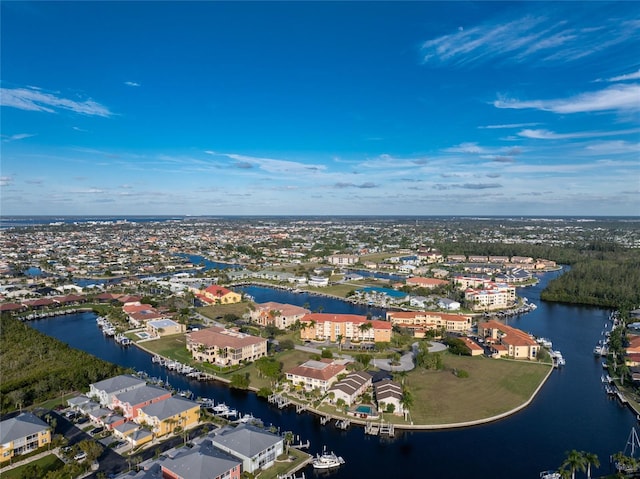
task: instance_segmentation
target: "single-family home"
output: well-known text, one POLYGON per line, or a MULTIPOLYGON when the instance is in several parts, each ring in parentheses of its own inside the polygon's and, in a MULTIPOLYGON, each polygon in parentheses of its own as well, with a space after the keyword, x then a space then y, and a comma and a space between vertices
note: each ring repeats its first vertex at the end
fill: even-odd
POLYGON ((372 383, 372 377, 369 373, 362 371, 354 371, 332 385, 328 392, 330 396, 333 392, 333 396, 330 401, 336 404, 341 398, 347 406, 351 406, 356 400, 360 396, 365 393, 372 383))
POLYGON ((404 413, 403 400, 402 402, 403 395, 402 386, 398 383, 389 379, 384 379, 373 384, 375 398, 377 403, 379 412, 385 412, 393 410, 393 413, 402 415, 404 413))
POLYGON ((14 417, 0 422, 0 462, 9 461, 11 458, 34 451, 41 447, 48 445, 51 441, 51 429, 48 424, 33 414, 28 412, 23 412, 14 417))
POLYGON ((339 374, 343 373, 347 368, 343 365, 326 358, 319 360, 309 360, 285 372, 286 379, 290 381, 295 385, 302 386, 305 390, 310 391, 317 389, 324 393, 336 382, 339 374))
POLYGON ((169 319, 160 319, 146 322, 146 330, 148 334, 152 337, 160 337, 170 335, 184 333, 186 328, 185 325, 169 319))
POLYGON ((211 441, 214 446, 238 458, 242 461, 242 468, 243 472, 248 472, 254 475, 257 471, 266 469, 275 464, 276 458, 284 453, 284 439, 280 436, 248 424, 241 424, 236 427, 228 427, 223 429, 211 437, 211 441))
POLYGON ((196 290, 194 295, 207 304, 228 304, 239 303, 242 298, 240 294, 218 285, 212 285, 203 290, 196 290))

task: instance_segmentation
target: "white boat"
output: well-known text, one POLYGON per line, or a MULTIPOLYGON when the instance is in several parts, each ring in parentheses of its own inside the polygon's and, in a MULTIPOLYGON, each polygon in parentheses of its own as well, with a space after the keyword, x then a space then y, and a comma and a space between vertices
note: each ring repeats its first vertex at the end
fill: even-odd
POLYGON ((344 459, 332 452, 327 452, 325 448, 322 454, 317 454, 315 458, 313 459, 312 464, 315 469, 331 469, 337 467, 345 463, 344 459))
POLYGON ((541 478, 539 479, 558 479, 562 478, 560 473, 556 471, 548 470, 549 471, 544 471, 540 473, 539 477, 541 478))

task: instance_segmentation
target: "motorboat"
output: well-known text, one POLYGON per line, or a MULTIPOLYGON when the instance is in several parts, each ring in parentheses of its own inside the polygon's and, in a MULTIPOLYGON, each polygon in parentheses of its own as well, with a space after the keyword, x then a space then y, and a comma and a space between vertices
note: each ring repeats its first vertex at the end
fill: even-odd
POLYGON ((539 477, 541 478, 539 479, 560 479, 561 475, 558 471, 548 470, 549 471, 544 471, 540 473, 539 477))
POLYGON ((337 456, 335 453, 326 451, 326 449, 324 449, 322 454, 317 454, 315 458, 313 459, 312 464, 315 469, 331 469, 339 466, 345 463, 345 460, 341 456, 337 456))

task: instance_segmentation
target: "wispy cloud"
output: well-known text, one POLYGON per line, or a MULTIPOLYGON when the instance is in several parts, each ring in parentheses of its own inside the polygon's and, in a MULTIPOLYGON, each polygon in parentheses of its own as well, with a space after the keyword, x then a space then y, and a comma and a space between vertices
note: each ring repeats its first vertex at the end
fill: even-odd
POLYGON ((131 81, 125 81, 124 84, 128 86, 135 87, 140 87, 141 85, 140 83, 131 81))
POLYGON ((565 133, 563 134, 543 129, 526 129, 519 132, 518 135, 522 137, 534 139, 555 140, 601 137, 614 136, 639 133, 640 129, 633 129, 613 131, 591 131, 583 132, 565 133))
POLYGON ((16 141, 28 138, 35 136, 35 134, 31 134, 24 133, 20 134, 15 134, 10 136, 6 136, 6 138, 3 134, 3 141, 5 142, 9 142, 16 141))
POLYGON ((484 153, 487 151, 483 148, 477 145, 477 143, 473 142, 465 142, 456 146, 448 148, 444 151, 455 153, 480 154, 484 153))
POLYGON ((459 189, 463 189, 478 190, 487 189, 502 188, 502 185, 498 183, 465 183, 463 184, 436 184, 432 187, 437 190, 459 189))
POLYGON ((605 111, 624 111, 640 109, 640 85, 633 84, 629 85, 615 85, 602 90, 583 93, 572 97, 560 99, 538 100, 521 101, 516 99, 502 98, 492 102, 496 108, 507 109, 534 109, 564 114, 573 113, 605 111))
POLYGON ((43 112, 54 113, 59 109, 72 111, 76 113, 95 116, 108 117, 113 113, 106 107, 90 99, 79 101, 69 99, 50 93, 46 93, 39 89, 32 87, 11 89, 5 88, 0 88, 0 105, 16 108, 29 111, 39 111, 43 112))
POLYGON ((533 123, 524 123, 506 124, 492 125, 480 126, 477 128, 482 129, 514 129, 535 126, 539 125, 539 123, 531 122, 533 123))
POLYGON ((12 177, 8 176, 4 176, 0 177, 0 186, 4 186, 2 187, 8 186, 12 183, 13 179, 12 177))
POLYGON ((612 77, 605 79, 598 79, 594 81, 596 82, 616 82, 634 80, 640 79, 640 70, 636 71, 636 72, 612 77))
POLYGON ((555 18, 529 15, 513 20, 504 21, 497 18, 479 25, 468 28, 459 27, 456 32, 438 37, 424 42, 420 49, 424 63, 434 64, 473 65, 498 60, 520 63, 534 59, 546 62, 573 61, 637 38, 640 25, 636 22, 621 22, 614 18, 598 18, 598 26, 578 26, 569 13, 555 18))
POLYGON ((334 187, 339 189, 348 188, 357 188, 364 189, 377 188, 375 187, 379 186, 372 182, 366 182, 361 184, 357 184, 345 182, 339 182, 334 185, 334 187))

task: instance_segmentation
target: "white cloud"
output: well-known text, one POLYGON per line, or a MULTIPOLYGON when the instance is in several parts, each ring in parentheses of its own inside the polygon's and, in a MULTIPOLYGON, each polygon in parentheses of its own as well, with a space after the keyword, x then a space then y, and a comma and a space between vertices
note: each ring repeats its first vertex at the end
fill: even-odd
POLYGON ((506 129, 521 128, 540 125, 538 124, 540 123, 531 122, 533 123, 526 123, 506 124, 490 125, 482 126, 477 127, 480 129, 506 129))
POLYGON ((82 101, 77 101, 60 97, 50 93, 45 93, 38 89, 30 87, 28 88, 18 88, 14 89, 0 88, 0 105, 31 111, 39 111, 51 113, 55 113, 57 109, 69 110, 81 114, 105 117, 108 117, 112 115, 108 108, 90 99, 82 101))
POLYGON ((23 133, 21 134, 15 134, 4 138, 3 141, 5 142, 9 142, 16 141, 28 138, 35 136, 35 134, 31 134, 23 133))
POLYGON ((605 132, 601 131, 593 131, 569 133, 562 134, 543 129, 526 129, 519 132, 518 135, 522 137, 534 139, 555 140, 581 138, 599 137, 616 136, 621 135, 632 134, 640 132, 640 129, 633 129, 614 131, 609 131, 605 132))
POLYGON ((615 85, 603 90, 583 93, 569 98, 561 99, 539 100, 522 101, 506 98, 497 100, 492 103, 496 108, 517 109, 534 109, 559 113, 579 113, 583 112, 636 110, 640 109, 640 86, 636 84, 629 85, 615 85))
POLYGON ((519 63, 536 59, 547 62, 573 61, 608 49, 626 42, 630 43, 635 40, 640 29, 639 22, 625 21, 610 17, 601 17, 595 9, 589 12, 597 26, 585 25, 577 25, 583 18, 573 18, 574 11, 560 12, 553 17, 527 15, 517 19, 504 20, 498 17, 479 25, 463 28, 458 28, 455 32, 426 41, 420 46, 424 63, 454 64, 458 66, 483 63, 499 59, 519 63))
POLYGON ((617 82, 622 81, 635 80, 640 79, 640 70, 636 71, 636 72, 612 77, 605 79, 598 79, 594 81, 597 82, 604 82, 602 81, 611 82, 617 82))
POLYGON ((140 83, 129 81, 125 81, 124 84, 128 86, 135 87, 140 87, 141 85, 140 83))
POLYGON ((472 142, 465 142, 453 147, 448 148, 444 151, 458 153, 479 154, 484 153, 487 151, 476 143, 472 142))
POLYGON ((0 177, 0 186, 8 186, 12 183, 13 179, 12 177, 8 176, 4 176, 0 177))

